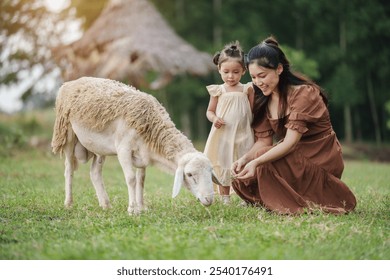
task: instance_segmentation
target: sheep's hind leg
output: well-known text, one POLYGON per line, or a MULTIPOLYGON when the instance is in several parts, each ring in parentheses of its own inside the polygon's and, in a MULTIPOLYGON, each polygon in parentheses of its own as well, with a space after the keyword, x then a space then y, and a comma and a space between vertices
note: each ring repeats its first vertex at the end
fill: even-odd
POLYGON ((144 194, 144 188, 145 172, 145 168, 138 168, 136 172, 136 199, 137 207, 139 212, 145 211, 148 209, 147 208, 144 204, 143 196, 144 194))
POLYGON ((105 156, 94 155, 93 158, 90 171, 90 177, 95 189, 98 198, 99 204, 103 209, 106 209, 111 207, 107 193, 106 193, 102 175, 102 170, 105 159, 105 156))
POLYGON ((75 159, 73 155, 73 144, 70 142, 71 143, 67 143, 64 149, 65 159, 65 170, 64 174, 65 180, 65 199, 64 204, 66 208, 70 208, 71 207, 73 203, 72 188, 73 178, 74 172, 76 165, 75 159))

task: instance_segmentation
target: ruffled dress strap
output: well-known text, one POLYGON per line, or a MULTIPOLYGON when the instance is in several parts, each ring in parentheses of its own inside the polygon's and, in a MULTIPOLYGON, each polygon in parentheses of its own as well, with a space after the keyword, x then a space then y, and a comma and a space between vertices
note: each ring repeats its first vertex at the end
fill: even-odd
POLYGON ((247 96, 249 91, 251 89, 253 89, 252 86, 252 82, 249 82, 243 85, 243 91, 247 96))
POLYGON ((210 96, 215 97, 217 97, 221 95, 223 90, 223 86, 222 85, 218 85, 212 84, 214 85, 210 85, 206 86, 206 88, 208 91, 210 95, 210 96))
POLYGON ((307 123, 314 123, 318 121, 324 114, 327 110, 326 105, 323 100, 319 90, 313 86, 309 85, 303 85, 299 86, 296 86, 294 90, 291 93, 288 100, 290 111, 285 127, 291 129, 296 130, 300 133, 303 134, 308 131, 307 123))

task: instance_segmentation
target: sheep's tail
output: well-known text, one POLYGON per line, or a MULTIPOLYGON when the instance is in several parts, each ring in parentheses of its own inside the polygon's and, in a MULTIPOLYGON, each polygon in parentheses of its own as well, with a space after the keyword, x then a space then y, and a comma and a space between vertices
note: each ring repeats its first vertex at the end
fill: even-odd
POLYGON ((54 154, 60 153, 61 156, 63 153, 63 149, 65 145, 67 140, 68 130, 70 123, 69 117, 70 109, 65 105, 63 101, 64 97, 62 93, 63 93, 63 87, 61 87, 58 94, 55 105, 56 117, 53 130, 53 135, 51 144, 52 150, 54 154))

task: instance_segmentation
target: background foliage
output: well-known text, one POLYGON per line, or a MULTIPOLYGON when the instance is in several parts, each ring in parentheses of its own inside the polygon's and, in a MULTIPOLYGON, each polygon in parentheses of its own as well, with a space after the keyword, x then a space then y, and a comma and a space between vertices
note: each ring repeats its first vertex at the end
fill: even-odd
MULTIPOLYGON (((390 99, 389 85, 390 67, 390 50, 387 45, 390 40, 390 4, 384 0, 347 0, 335 1, 284 0, 264 1, 244 0, 240 1, 228 0, 202 0, 196 1, 174 0, 150 0, 162 14, 179 35, 199 49, 212 54, 223 47, 225 43, 238 39, 246 50, 272 34, 276 36, 296 69, 309 76, 321 85, 329 93, 332 122, 339 137, 347 142, 367 140, 381 143, 390 139, 390 132, 388 127, 389 113, 386 106, 390 99)), ((15 0, 2 2, 0 12, 1 19, 0 31, 1 49, 0 80, 1 84, 11 84, 24 79, 31 73, 33 68, 41 68, 40 73, 22 97, 27 101, 39 95, 48 96, 48 89, 35 82, 55 69, 51 59, 50 48, 65 40, 64 35, 70 19, 81 19, 81 26, 84 30, 90 26, 99 14, 107 0, 70 0, 69 7, 59 14, 48 11, 45 7, 43 0, 15 0), (27 49, 15 43, 19 37, 29 43, 27 49)), ((193 139, 205 140, 210 125, 205 118, 205 112, 209 98, 205 89, 206 84, 221 82, 216 72, 207 77, 197 78, 189 76, 179 76, 165 89, 151 93, 157 96, 169 110, 178 126, 193 139)), ((250 81, 247 75, 243 81, 250 81)))

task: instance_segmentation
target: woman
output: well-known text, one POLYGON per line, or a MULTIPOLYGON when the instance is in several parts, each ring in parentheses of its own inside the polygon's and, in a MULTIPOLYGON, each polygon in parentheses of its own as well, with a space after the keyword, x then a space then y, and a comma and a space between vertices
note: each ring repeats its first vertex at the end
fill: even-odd
POLYGON ((250 50, 247 56, 247 63, 255 91, 254 111, 253 125, 256 141, 251 150, 231 165, 234 179, 233 187, 237 194, 248 203, 260 205, 278 213, 284 214, 301 213, 315 209, 321 209, 326 212, 337 213, 346 213, 354 209, 356 205, 355 197, 348 187, 340 180, 344 168, 341 147, 332 127, 327 106, 327 98, 319 86, 302 76, 291 72, 289 63, 275 39, 270 37, 250 50), (276 145, 272 145, 275 137, 279 141, 276 145))

